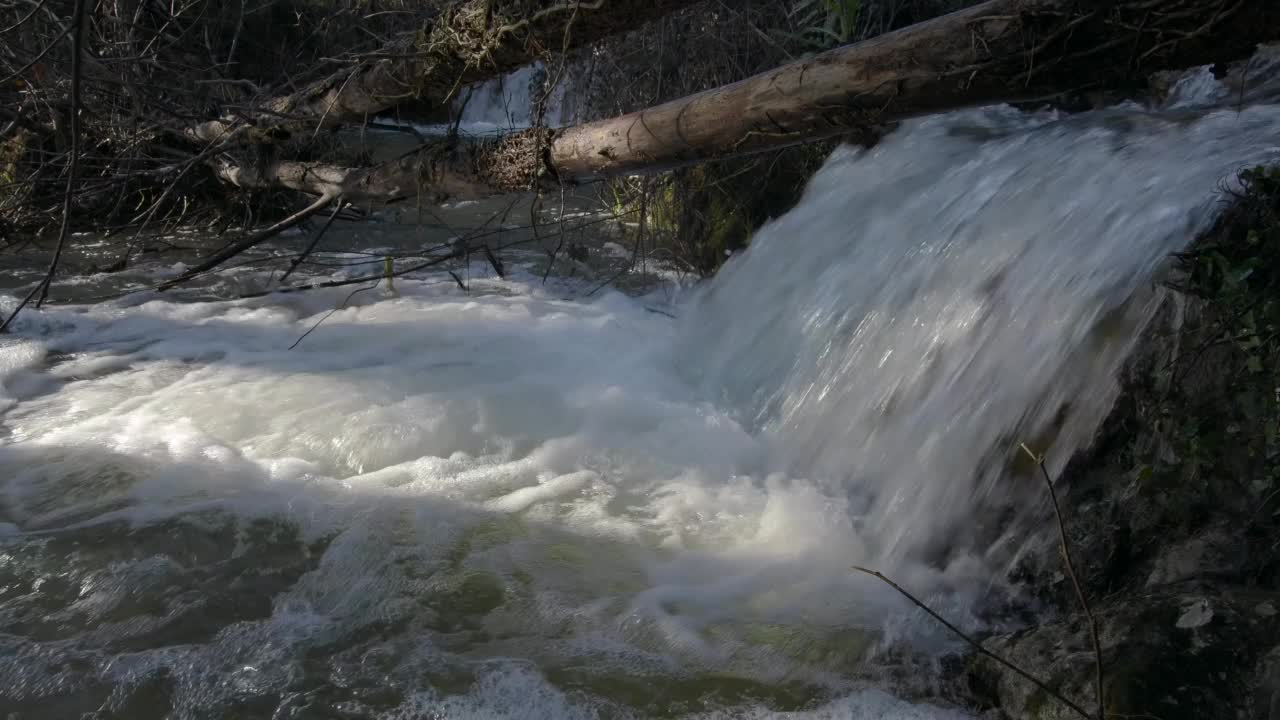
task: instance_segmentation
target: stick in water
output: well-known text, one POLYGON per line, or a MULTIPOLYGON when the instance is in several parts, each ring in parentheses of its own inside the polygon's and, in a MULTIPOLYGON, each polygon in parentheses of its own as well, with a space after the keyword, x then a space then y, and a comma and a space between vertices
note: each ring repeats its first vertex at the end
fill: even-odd
POLYGON ((1087 720, 1092 718, 1085 710, 1050 687, 1044 682, 1002 657, 985 648, 977 641, 952 624, 931 608, 893 581, 879 572, 863 567, 854 565, 851 569, 877 578, 919 607, 945 627, 980 653, 998 662, 1032 683, 1052 697, 1058 700, 1087 720))
POLYGON ((1088 622, 1095 655, 1095 677, 1097 705, 1097 720, 1105 720, 1104 681, 1104 671, 1103 658, 1096 620, 1079 582, 1074 568, 1064 523, 1054 484, 1046 468, 1044 455, 1035 453, 1023 442, 1020 447, 1039 467, 1048 488, 1060 535, 1061 551, 1068 576, 1088 622))

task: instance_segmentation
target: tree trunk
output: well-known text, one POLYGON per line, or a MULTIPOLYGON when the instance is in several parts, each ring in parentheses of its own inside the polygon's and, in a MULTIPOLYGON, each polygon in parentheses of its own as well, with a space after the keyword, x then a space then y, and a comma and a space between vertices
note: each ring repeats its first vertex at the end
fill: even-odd
POLYGON ((350 203, 387 202, 415 198, 432 205, 450 198, 475 198, 530 190, 539 178, 545 177, 545 159, 553 131, 544 127, 509 134, 499 138, 475 142, 441 140, 402 157, 371 168, 350 168, 320 162, 280 161, 258 168, 223 160, 215 168, 216 175, 224 181, 242 188, 287 188, 314 195, 341 198, 350 203))
POLYGON ((367 169, 353 169, 328 164, 293 161, 274 162, 260 169, 223 161, 215 167, 215 173, 223 180, 239 187, 284 187, 319 196, 315 202, 270 227, 229 244, 178 276, 162 284, 161 289, 176 286, 211 269, 319 212, 331 203, 379 202, 419 197, 423 202, 434 203, 449 197, 473 197, 524 190, 544 165, 537 159, 543 157, 552 131, 544 128, 524 131, 482 143, 441 141, 400 159, 367 169))
MULTIPOLYGON (((1125 89, 1155 71, 1236 60, 1250 55, 1259 43, 1280 40, 1280 2, 1245 0, 992 0, 981 5, 786 66, 734 84, 621 117, 559 130, 537 128, 478 142, 443 140, 393 161, 370 168, 348 168, 322 163, 279 161, 254 169, 224 160, 214 169, 221 179, 242 187, 285 187, 321 197, 299 215, 317 212, 330 202, 372 203, 414 199, 430 203, 453 197, 478 197, 680 166, 716 158, 746 154, 847 133, 871 133, 886 122, 975 105, 1046 99, 1077 91, 1125 89)), ((169 282, 177 285, 270 236, 257 233, 169 282)))
POLYGON ((1280 39, 1280 3, 1275 0, 995 0, 777 69, 740 82, 613 119, 571 127, 556 135, 549 160, 559 178, 575 180, 659 169, 768 149, 849 133, 871 136, 886 122, 984 104, 1044 100, 1079 91, 1128 89, 1143 83, 1151 72, 1240 59, 1252 53, 1258 43, 1280 39))
MULTIPOLYGON (((428 27, 394 43, 352 69, 344 69, 297 92, 266 101, 263 111, 249 117, 255 123, 277 130, 308 130, 361 121, 413 98, 437 107, 447 104, 461 86, 504 74, 553 53, 575 48, 630 30, 689 4, 684 0, 460 0, 444 7, 428 27)), ((188 137, 208 144, 220 140, 244 121, 238 117, 226 117, 203 123, 187 130, 188 137)))
POLYGON ((1280 2, 1253 0, 993 0, 975 7, 784 66, 749 79, 632 114, 555 131, 538 129, 458 148, 443 144, 369 170, 294 162, 276 163, 260 173, 224 166, 219 175, 240 186, 284 186, 315 194, 341 195, 352 201, 483 196, 532 188, 539 182, 581 182, 608 176, 659 170, 851 133, 873 134, 886 122, 975 105, 1049 99, 1078 91, 1128 89, 1144 82, 1150 72, 1246 58, 1259 43, 1280 40, 1280 2))

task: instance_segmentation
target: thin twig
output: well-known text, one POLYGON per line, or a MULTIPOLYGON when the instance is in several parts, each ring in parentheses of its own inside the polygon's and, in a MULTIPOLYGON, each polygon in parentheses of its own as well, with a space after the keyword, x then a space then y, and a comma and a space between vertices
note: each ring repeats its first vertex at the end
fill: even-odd
POLYGON ((505 268, 501 261, 496 256, 487 243, 482 248, 487 260, 497 275, 501 278, 505 278, 505 268))
POLYGON ((889 578, 879 572, 864 567, 853 565, 851 569, 875 577, 891 587, 924 611, 957 636, 973 647, 976 651, 993 659, 1034 684, 1039 688, 1071 709, 1087 720, 1091 720, 1091 717, 1085 710, 1050 687, 1046 683, 1004 658, 987 649, 980 643, 949 622, 927 605, 889 578))
POLYGON ((1097 713, 1098 720, 1105 720, 1104 681, 1104 668, 1102 651, 1096 621, 1076 574, 1071 556, 1064 522, 1053 482, 1046 468, 1044 454, 1037 455, 1024 443, 1020 445, 1024 452, 1033 459, 1039 467, 1048 488, 1060 534, 1061 548, 1065 566, 1077 597, 1087 618, 1095 655, 1095 679, 1098 708, 1097 713))
MULTIPOLYGON (((564 245, 566 237, 564 223, 565 199, 565 187, 563 182, 560 182, 560 201, 559 214, 557 220, 559 227, 559 237, 556 248, 549 253, 548 264, 544 272, 541 283, 545 284, 564 245)), ((530 226, 536 236, 537 230, 536 218, 530 226)), ((531 204, 531 212, 533 207, 531 204)))
POLYGON ((337 198, 331 195, 323 195, 311 204, 270 226, 226 246, 204 261, 189 269, 177 277, 158 286, 157 290, 165 290, 193 279, 208 272, 235 256, 297 225, 326 207, 331 202, 337 198))
POLYGON ((356 294, 369 290, 374 289, 378 286, 379 282, 374 282, 372 285, 354 290, 346 297, 340 305, 327 313, 291 345, 288 350, 294 349, 308 336, 313 332, 320 327, 320 325, 332 315, 340 310, 345 309, 347 304, 356 294))
POLYGON ((71 145, 66 186, 63 200, 62 217, 57 244, 44 278, 19 304, 0 327, 0 333, 7 332, 11 323, 34 296, 39 295, 35 305, 38 309, 45 301, 69 234, 75 187, 78 173, 80 152, 80 119, 83 21, 86 0, 76 0, 74 7, 75 16, 71 30, 72 52, 71 94, 71 145))
POLYGON ((302 253, 295 258, 280 279, 279 282, 283 283, 296 269, 313 251, 321 239, 329 228, 337 218, 344 206, 340 196, 335 202, 334 211, 319 230, 302 253))
POLYGON ((630 262, 615 274, 587 293, 587 297, 593 296, 596 292, 613 283, 625 274, 634 269, 645 236, 648 198, 650 185, 647 177, 643 182, 641 190, 641 197, 636 241, 634 245, 630 262))

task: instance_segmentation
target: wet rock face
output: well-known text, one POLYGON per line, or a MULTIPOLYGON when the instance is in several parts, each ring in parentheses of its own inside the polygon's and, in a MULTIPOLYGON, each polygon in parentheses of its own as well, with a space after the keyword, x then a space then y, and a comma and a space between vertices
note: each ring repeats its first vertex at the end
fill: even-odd
MULTIPOLYGON (((1275 581, 1276 526, 1266 507, 1267 487, 1248 481, 1266 468, 1248 459, 1230 458, 1188 465, 1187 446, 1170 424, 1162 424, 1153 378, 1167 363, 1159 355, 1175 351, 1166 335, 1147 346, 1154 356, 1142 372, 1146 382, 1124 396, 1092 454, 1073 465, 1061 482, 1066 491, 1063 509, 1077 568, 1098 620, 1103 648, 1108 716, 1155 717, 1165 720, 1280 720, 1280 588, 1275 581)), ((1085 619, 1063 573, 1056 542, 1049 538, 1034 560, 1027 585, 1037 589, 1053 622, 987 640, 987 647, 1038 677, 1091 713, 1096 708, 1094 657, 1085 619)), ((989 687, 989 702, 1012 718, 1053 719, 1079 717, 1073 710, 1027 682, 982 658, 972 661, 975 687, 989 687)), ((1207 417, 1229 423, 1212 404, 1225 396, 1233 359, 1227 353, 1213 371, 1190 373, 1180 380, 1183 397, 1207 417)), ((1180 325, 1185 344, 1203 324, 1180 325)))
MULTIPOLYGON (((1251 720, 1277 720, 1280 716, 1280 647, 1275 647, 1259 661, 1255 675, 1257 679, 1252 698, 1252 713, 1245 716, 1251 720)), ((1266 604, 1255 608, 1255 612, 1274 614, 1277 608, 1274 604, 1266 604)))
MULTIPOLYGON (((1058 482, 1065 489, 1063 510, 1070 542, 1087 594, 1098 599, 1118 593, 1141 593, 1188 581, 1270 586, 1268 567, 1276 553, 1269 538, 1276 522, 1263 508, 1271 486, 1259 480, 1267 475, 1266 458, 1235 451, 1231 436, 1220 429, 1249 425, 1234 415, 1231 398, 1235 379, 1244 369, 1244 358, 1232 348, 1210 344, 1222 321, 1205 302, 1172 292, 1161 317, 1149 328, 1129 369, 1126 388, 1090 451, 1074 459, 1058 482)), ((1079 609, 1063 574, 1055 538, 1049 536, 1026 570, 1031 585, 1042 592, 1041 599, 1061 613, 1079 609)))
POLYGON ((1247 545, 1232 537, 1225 527, 1210 529, 1180 542, 1171 545, 1156 555, 1145 583, 1146 588, 1154 588, 1192 580, 1228 580, 1242 575, 1247 570, 1249 555, 1247 545))
MULTIPOLYGON (((1176 263, 1163 312, 1146 330, 1123 380, 1124 390, 1091 448, 1073 459, 1057 482, 1072 556, 1099 625, 1104 661, 1107 717, 1158 718, 1162 720, 1280 720, 1280 442, 1280 301, 1280 172, 1255 170, 1242 174, 1246 188, 1219 223, 1176 263)), ((1092 715, 1096 710, 1094 654, 1086 622, 1064 571, 1057 538, 1048 535, 1014 572, 1037 601, 1029 612, 1049 622, 985 640, 986 647, 1044 681, 1092 715)), ((971 657, 967 663, 969 693, 1012 718, 1043 720, 1080 717, 1073 709, 985 657, 971 657)))
MULTIPOLYGON (((1280 708, 1280 593, 1261 591, 1170 591, 1107 602, 1097 612, 1105 665, 1106 713, 1109 717, 1157 717, 1165 720, 1272 719, 1272 707, 1280 708)), ((1089 712, 1095 712, 1094 657, 1084 616, 1078 616, 988 640, 987 647, 1031 673, 1089 712)), ((976 684, 985 683, 994 693, 993 699, 1009 717, 1048 720, 1080 718, 1073 710, 1024 679, 1002 669, 983 656, 971 662, 976 684)))

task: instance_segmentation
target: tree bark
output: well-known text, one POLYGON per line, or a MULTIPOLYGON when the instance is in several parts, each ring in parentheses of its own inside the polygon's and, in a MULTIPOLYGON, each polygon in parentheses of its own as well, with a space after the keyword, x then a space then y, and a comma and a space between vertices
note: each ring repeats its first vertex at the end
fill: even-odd
POLYGON ((1132 89, 1155 71, 1247 58, 1259 43, 1280 40, 1280 2, 1256 0, 992 0, 981 5, 779 68, 746 80, 632 114, 555 131, 540 129, 467 146, 431 145, 416 154, 370 169, 351 169, 310 163, 276 163, 260 174, 229 166, 219 171, 223 178, 243 186, 284 186, 315 194, 337 194, 356 201, 475 197, 532 188, 539 182, 581 182, 614 175, 654 171, 852 133, 872 134, 888 122, 976 105, 1051 99, 1071 92, 1132 89))
POLYGON ((484 141, 440 140, 402 157, 370 168, 351 168, 320 162, 278 161, 260 168, 221 159, 213 170, 220 179, 241 188, 287 188, 310 194, 342 199, 351 203, 387 202, 415 198, 429 204, 441 202, 450 198, 475 198, 530 190, 546 172, 545 158, 553 132, 545 128, 535 128, 484 141))
POLYGON ((1252 53, 1258 43, 1280 39, 1280 3, 1273 0, 995 0, 770 71, 741 82, 612 119, 571 127, 556 135, 549 159, 560 178, 580 179, 655 170, 852 133, 874 136, 883 123, 984 104, 1046 100, 1079 91, 1129 89, 1144 82, 1151 72, 1241 59, 1252 53))
POLYGON ((576 48, 634 28, 689 4, 687 0, 457 0, 441 10, 428 27, 394 42, 377 55, 293 93, 264 102, 262 110, 245 117, 227 117, 208 121, 187 130, 188 137, 208 144, 219 140, 247 120, 278 131, 314 130, 359 121, 413 98, 437 107, 447 104, 461 86, 507 73, 553 52, 576 48))

